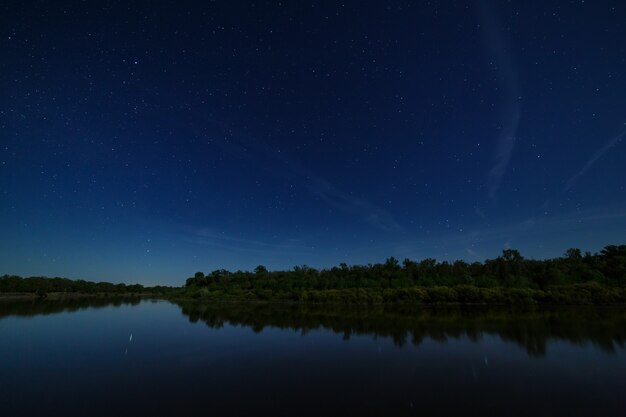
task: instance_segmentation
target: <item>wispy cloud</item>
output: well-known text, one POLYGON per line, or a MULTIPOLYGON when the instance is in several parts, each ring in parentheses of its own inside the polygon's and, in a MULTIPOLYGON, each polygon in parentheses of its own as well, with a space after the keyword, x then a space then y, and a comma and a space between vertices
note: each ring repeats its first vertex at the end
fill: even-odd
POLYGON ((311 248, 305 246, 304 242, 298 241, 291 239, 279 242, 269 242, 221 233, 208 228, 192 229, 188 228, 183 231, 186 242, 209 246, 230 251, 247 252, 272 253, 306 253, 311 251, 311 248))
POLYGON ((479 207, 475 207, 474 210, 474 214, 475 214, 481 218, 483 220, 487 220, 487 216, 484 211, 484 210, 479 207))
POLYGON ((626 134, 626 130, 623 130, 595 152, 586 163, 580 171, 568 179, 565 186, 564 190, 569 191, 581 177, 585 175, 600 158, 609 150, 620 143, 622 139, 626 134))
POLYGON ((488 175, 488 192, 491 199, 495 198, 513 153, 521 113, 520 90, 518 73, 513 64, 512 53, 503 36, 498 29, 497 20, 490 2, 484 0, 479 2, 479 11, 484 45, 490 60, 490 66, 494 66, 498 76, 504 100, 500 109, 500 122, 498 138, 493 163, 488 175))
POLYGON ((330 181, 304 166, 288 154, 285 149, 280 149, 267 143, 261 138, 244 133, 228 124, 214 119, 208 120, 203 112, 186 112, 187 122, 178 119, 167 121, 175 126, 179 134, 186 134, 193 137, 197 136, 198 132, 194 130, 194 126, 205 126, 211 123, 211 131, 221 139, 208 141, 219 149, 235 158, 257 164, 263 169, 273 173, 280 178, 286 178, 308 191, 312 197, 316 197, 329 206, 350 215, 371 226, 380 230, 391 232, 402 231, 402 228, 390 212, 361 196, 356 197, 338 187, 330 181))
POLYGON ((402 231, 401 227, 390 213, 363 199, 354 198, 340 191, 330 183, 319 178, 314 178, 310 185, 310 191, 314 194, 318 196, 329 205, 346 213, 357 215, 364 221, 376 228, 386 231, 402 231))
POLYGON ((259 139, 240 133, 236 133, 231 129, 227 129, 231 140, 225 146, 227 151, 232 152, 252 158, 258 161, 264 161, 263 166, 270 171, 275 171, 278 176, 291 179, 303 186, 314 196, 318 197, 329 206, 345 213, 353 215, 371 226, 380 230, 391 232, 397 232, 403 230, 391 213, 364 198, 355 197, 347 193, 290 157, 284 150, 274 149, 259 139))

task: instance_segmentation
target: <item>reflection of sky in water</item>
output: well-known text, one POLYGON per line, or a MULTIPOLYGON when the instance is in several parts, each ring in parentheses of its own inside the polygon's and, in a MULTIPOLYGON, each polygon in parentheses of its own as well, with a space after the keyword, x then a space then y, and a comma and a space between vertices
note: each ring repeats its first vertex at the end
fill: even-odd
POLYGON ((352 334, 347 341, 343 335, 323 328, 305 333, 268 326, 257 334, 248 326, 226 324, 220 328, 209 328, 201 321, 190 323, 187 317, 182 317, 178 306, 164 302, 144 302, 137 306, 106 307, 30 317, 7 316, 0 320, 0 397, 13 416, 21 409, 32 413, 69 408, 77 413, 150 413, 158 415, 179 411, 210 411, 235 415, 248 412, 311 415, 333 412, 360 415, 364 413, 461 412, 477 413, 503 411, 552 415, 583 415, 591 412, 609 415, 625 410, 621 394, 626 388, 626 360, 623 346, 617 346, 611 355, 587 341, 576 344, 559 339, 548 340, 545 356, 530 356, 525 347, 491 333, 482 335, 477 342, 463 336, 442 342, 426 336, 418 346, 409 341, 399 348, 392 338, 367 334, 352 334))

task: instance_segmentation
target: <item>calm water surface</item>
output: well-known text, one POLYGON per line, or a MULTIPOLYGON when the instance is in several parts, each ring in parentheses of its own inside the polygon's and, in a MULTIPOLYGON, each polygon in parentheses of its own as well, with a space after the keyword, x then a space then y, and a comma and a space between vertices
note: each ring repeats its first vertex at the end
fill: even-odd
POLYGON ((510 416, 626 416, 626 308, 536 310, 434 309, 376 307, 347 308, 312 306, 225 305, 175 304, 163 301, 90 301, 56 302, 0 302, 0 409, 3 416, 66 415, 86 416, 99 415, 216 415, 327 416, 331 415, 510 416))

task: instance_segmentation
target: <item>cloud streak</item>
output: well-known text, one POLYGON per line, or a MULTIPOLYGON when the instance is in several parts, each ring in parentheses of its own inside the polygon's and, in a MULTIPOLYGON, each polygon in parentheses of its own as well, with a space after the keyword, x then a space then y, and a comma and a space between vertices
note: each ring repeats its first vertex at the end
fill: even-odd
POLYGON ((330 182, 316 174, 288 156, 286 152, 278 152, 260 140, 243 134, 235 133, 224 125, 220 125, 223 131, 231 136, 231 141, 227 144, 222 144, 227 151, 240 156, 246 156, 258 161, 264 161, 264 168, 274 171, 280 176, 291 178, 304 185, 311 194, 318 197, 329 206, 347 214, 354 215, 373 227, 386 232, 401 232, 402 228, 391 213, 363 198, 356 198, 341 190, 330 182))
POLYGON ((369 224, 378 229, 389 232, 398 232, 402 230, 401 226, 397 223, 392 215, 386 211, 365 200, 351 197, 340 191, 330 183, 319 178, 314 178, 310 186, 310 191, 319 197, 330 206, 338 209, 346 213, 356 215, 369 224))
POLYGON ((488 175, 488 191, 490 199, 495 199, 497 192, 501 185, 502 180, 512 156, 516 140, 516 135, 520 119, 521 111, 519 75, 514 65, 510 49, 497 27, 497 19, 489 3, 483 0, 479 2, 479 12, 484 46, 487 53, 491 57, 490 65, 495 65, 504 100, 501 107, 499 132, 492 166, 488 175))
MULTIPOLYGON (((265 170, 273 172, 279 177, 288 178, 304 187, 313 197, 318 197, 327 205, 344 213, 355 216, 367 224, 377 229, 388 232, 402 232, 403 229, 390 212, 363 198, 356 198, 342 190, 293 159, 285 151, 271 146, 260 139, 238 131, 226 123, 215 120, 210 120, 214 132, 221 132, 220 139, 211 142, 225 152, 237 158, 252 161, 252 163, 260 163, 265 170)), ((180 132, 194 136, 198 133, 193 131, 193 126, 201 126, 207 123, 206 115, 193 112, 187 112, 188 122, 170 121, 176 128, 180 132)))
POLYGON ((230 251, 247 252, 270 253, 278 254, 287 252, 292 253, 300 253, 304 254, 312 251, 301 242, 295 242, 291 240, 287 242, 273 243, 225 234, 216 232, 207 228, 199 229, 188 229, 184 231, 186 238, 185 240, 190 243, 199 244, 230 251))
POLYGON ((595 152, 586 163, 580 171, 568 179, 565 186, 564 190, 568 191, 573 188, 577 181, 586 174, 599 159, 608 151, 620 143, 622 139, 626 134, 626 130, 623 130, 604 145, 595 152))

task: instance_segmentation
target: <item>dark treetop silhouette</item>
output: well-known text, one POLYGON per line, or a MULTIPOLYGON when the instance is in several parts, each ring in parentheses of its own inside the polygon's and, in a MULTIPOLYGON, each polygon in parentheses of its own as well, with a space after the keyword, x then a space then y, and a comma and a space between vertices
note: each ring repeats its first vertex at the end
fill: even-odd
POLYGON ((524 259, 517 250, 507 249, 497 259, 471 263, 460 261, 450 263, 427 259, 417 263, 406 258, 401 265, 394 257, 381 264, 349 266, 345 264, 328 269, 318 270, 305 266, 296 267, 290 271, 269 271, 261 264, 252 272, 217 270, 205 275, 202 271, 187 279, 185 288, 177 296, 222 299, 244 299, 349 302, 451 302, 504 303, 508 302, 595 303, 624 302, 626 278, 626 245, 605 247, 599 254, 582 253, 577 249, 568 249, 563 257, 544 260, 524 259))

